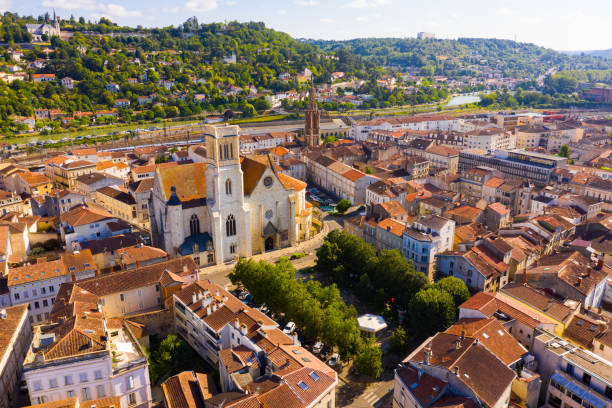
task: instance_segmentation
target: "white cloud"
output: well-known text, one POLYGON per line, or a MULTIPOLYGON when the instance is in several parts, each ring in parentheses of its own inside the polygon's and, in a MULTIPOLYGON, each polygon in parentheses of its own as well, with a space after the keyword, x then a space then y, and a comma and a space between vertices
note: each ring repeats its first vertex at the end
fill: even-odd
POLYGON ((347 7, 364 9, 362 8, 371 8, 378 7, 391 4, 393 0, 352 0, 346 4, 347 7))
POLYGON ((368 22, 371 20, 367 17, 363 16, 360 16, 355 19, 359 22, 368 22))
POLYGON ((41 3, 45 7, 50 7, 63 9, 70 10, 76 9, 81 10, 99 10, 103 4, 99 4, 94 0, 45 0, 41 3))
POLYGON ((10 11, 12 4, 12 0, 0 0, 0 12, 10 11))
POLYGON ((321 18, 318 20, 322 23, 334 23, 335 21, 334 19, 330 18, 321 18))
POLYGON ((317 0, 296 0, 295 3, 296 4, 301 6, 305 6, 309 7, 316 6, 319 4, 317 0))
POLYGON ((187 10, 199 12, 205 12, 213 10, 218 7, 218 0, 190 0, 184 5, 187 10))
POLYGON ((161 11, 162 13, 167 14, 177 14, 180 10, 180 8, 178 7, 174 7, 172 8, 162 8, 161 11))
POLYGON ((100 17, 104 16, 109 17, 139 17, 143 15, 139 10, 128 10, 123 6, 118 4, 110 3, 107 4, 98 2, 94 0, 44 0, 42 3, 43 6, 68 10, 82 10, 93 11, 92 16, 96 16, 100 17))
POLYGON ((281 15, 285 15, 287 14, 287 10, 283 9, 281 9, 277 11, 277 14, 281 15))
POLYGON ((224 5, 229 6, 236 6, 238 2, 231 0, 224 2, 224 5))

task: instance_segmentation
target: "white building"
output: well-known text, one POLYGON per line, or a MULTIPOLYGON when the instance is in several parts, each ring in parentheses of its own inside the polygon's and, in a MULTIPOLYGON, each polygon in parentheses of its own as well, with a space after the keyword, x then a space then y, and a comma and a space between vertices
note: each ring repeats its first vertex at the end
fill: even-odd
POLYGON ((406 258, 413 260, 415 266, 415 270, 426 274, 432 281, 435 270, 436 255, 442 252, 452 250, 454 237, 455 225, 455 221, 451 220, 433 214, 429 214, 419 218, 404 230, 403 239, 402 252, 406 258))
POLYGON ((120 320, 110 320, 105 317, 97 296, 73 284, 67 284, 62 286, 53 309, 50 322, 46 327, 40 326, 35 327, 33 342, 24 362, 24 376, 27 384, 30 401, 37 404, 75 397, 82 401, 86 401, 108 397, 121 397, 121 407, 150 407, 152 400, 147 359, 140 345, 128 327, 120 320))
POLYGON ((70 250, 75 241, 81 242, 94 239, 104 238, 129 232, 131 231, 130 225, 120 220, 102 208, 84 205, 81 205, 72 209, 68 212, 60 215, 60 228, 62 240, 66 242, 66 247, 70 250))
POLYGON ((516 137, 500 128, 490 127, 468 132, 467 135, 467 149, 480 149, 492 152, 502 149, 505 150, 514 149, 516 144, 516 137))
POLYGON ((214 127, 208 125, 205 130, 207 158, 206 162, 157 169, 149 207, 154 243, 174 257, 178 254, 194 256, 200 265, 215 264, 265 251, 293 245, 310 237, 311 211, 306 202, 305 195, 306 183, 278 172, 268 156, 239 157, 239 128, 235 126, 214 127))

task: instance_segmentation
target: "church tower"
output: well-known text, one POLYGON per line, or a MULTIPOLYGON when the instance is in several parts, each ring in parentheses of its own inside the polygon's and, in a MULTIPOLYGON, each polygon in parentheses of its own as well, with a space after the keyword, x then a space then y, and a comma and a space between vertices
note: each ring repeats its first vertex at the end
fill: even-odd
POLYGON ((309 94, 309 104, 308 108, 306 112, 305 123, 305 139, 306 143, 309 148, 317 146, 320 144, 320 114, 315 96, 314 82, 311 86, 309 94))
POLYGON ((215 252, 216 263, 221 263, 234 259, 239 256, 246 257, 251 256, 250 229, 250 215, 244 201, 243 173, 241 167, 239 151, 239 126, 205 126, 204 133, 206 138, 207 164, 205 172, 206 194, 206 204, 212 226, 213 243, 215 252))

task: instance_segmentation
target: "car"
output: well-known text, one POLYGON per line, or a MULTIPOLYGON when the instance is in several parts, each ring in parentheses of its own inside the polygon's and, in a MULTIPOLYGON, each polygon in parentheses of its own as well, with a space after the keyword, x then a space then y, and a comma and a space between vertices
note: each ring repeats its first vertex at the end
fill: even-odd
POLYGON ((315 354, 320 354, 324 347, 324 344, 321 342, 319 341, 314 344, 312 349, 315 354))
POLYGON ((270 312, 268 308, 264 305, 259 308, 259 311, 267 315, 268 315, 269 311, 270 312))
POLYGON ((296 326, 294 322, 291 321, 287 323, 283 330, 284 333, 288 335, 292 335, 295 330, 296 326))
POLYGON ((238 298, 241 300, 245 300, 246 298, 249 294, 249 292, 245 290, 244 290, 239 293, 238 298))
POLYGON ((332 367, 334 367, 340 363, 340 358, 338 353, 333 353, 327 364, 332 367))

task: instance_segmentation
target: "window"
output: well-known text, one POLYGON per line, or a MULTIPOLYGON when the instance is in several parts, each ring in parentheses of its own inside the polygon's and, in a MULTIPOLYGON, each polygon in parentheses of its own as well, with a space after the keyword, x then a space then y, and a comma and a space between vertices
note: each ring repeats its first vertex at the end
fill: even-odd
POLYGON ((34 381, 33 385, 34 391, 41 391, 42 389, 41 381, 34 381))
POLYGON ((225 183, 226 196, 227 195, 232 195, 232 184, 231 179, 227 179, 225 183))
POLYGON ((43 303, 43 307, 48 307, 48 301, 49 300, 45 299, 41 302, 43 303))
POLYGON ((196 235, 200 233, 200 224, 197 215, 193 214, 190 219, 190 235, 196 235))
POLYGON ((74 390, 68 390, 67 393, 67 398, 70 398, 75 397, 75 394, 74 390))
POLYGON ((97 393, 97 398, 104 398, 105 396, 105 390, 103 385, 97 385, 96 389, 97 393))
POLYGON ((20 297, 19 293, 15 293, 14 296, 15 300, 19 300, 20 298, 20 297))
POLYGON ((49 286, 49 291, 50 293, 54 293, 54 286, 49 286))
POLYGON ((49 388, 57 388, 58 386, 57 379, 53 378, 49 380, 49 388))
POLYGON ((64 377, 64 382, 66 386, 72 385, 73 384, 73 380, 71 375, 68 375, 64 377))
POLYGON ((591 382, 591 375, 587 373, 583 373, 582 381, 585 385, 589 386, 591 382))
POLYGON ((136 403, 136 394, 132 392, 128 396, 128 402, 130 406, 135 405, 136 403))
POLYGON ((128 390, 130 390, 134 388, 134 377, 132 376, 128 376, 126 380, 126 386, 128 390))
POLYGON ((120 301, 122 301, 123 302, 125 298, 124 299, 124 294, 120 294, 120 301))
POLYGON ((35 309, 39 309, 40 307, 40 305, 38 301, 35 301, 34 303, 34 307, 35 309))
POLYGON ((32 291, 32 295, 33 297, 37 296, 37 289, 33 288, 32 291))
POLYGON ((81 391, 81 399, 83 400, 87 400, 91 399, 91 397, 90 392, 88 387, 83 387, 81 391))
POLYGON ((44 294, 42 295, 46 294, 46 289, 47 288, 43 287, 41 289, 41 294, 44 294))
POLYGON ((227 217, 226 224, 226 236, 232 236, 236 235, 236 221, 233 215, 231 214, 227 217))
POLYGON ((230 247, 230 253, 232 254, 236 253, 236 246, 235 244, 231 244, 230 247))
POLYGON ((94 372, 94 376, 95 380, 99 380, 102 379, 102 371, 100 370, 95 370, 94 372))
POLYGON ((37 404, 44 404, 46 401, 46 397, 44 396, 40 396, 35 400, 37 400, 37 404))
POLYGON ((574 374, 574 367, 573 365, 568 363, 566 367, 566 368, 565 372, 571 376, 575 375, 574 374))
POLYGON ((79 380, 82 384, 83 383, 88 381, 88 378, 87 373, 80 373, 79 376, 79 380))

